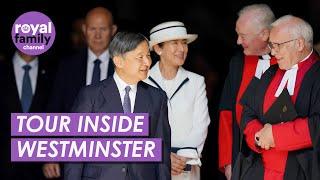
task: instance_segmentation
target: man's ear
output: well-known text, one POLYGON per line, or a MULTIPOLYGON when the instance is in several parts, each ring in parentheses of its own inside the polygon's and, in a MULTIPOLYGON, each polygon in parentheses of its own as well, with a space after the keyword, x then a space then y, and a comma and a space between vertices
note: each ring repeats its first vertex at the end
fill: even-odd
POLYGON ((115 66, 115 67, 120 68, 124 67, 123 66, 123 61, 124 61, 122 56, 118 55, 113 57, 113 62, 115 66))
POLYGON ((261 37, 263 41, 267 42, 269 38, 270 30, 266 28, 262 30, 260 34, 261 37))
POLYGON ((158 45, 154 45, 153 48, 157 55, 158 54, 160 57, 162 53, 162 51, 161 47, 157 44, 158 45))
POLYGON ((117 31, 117 25, 112 25, 112 36, 114 36, 117 31))
POLYGON ((82 25, 82 31, 85 36, 86 34, 86 24, 84 22, 82 25))
POLYGON ((306 46, 305 41, 304 39, 300 37, 301 38, 299 38, 295 41, 297 41, 297 47, 298 51, 302 51, 305 47, 306 46))

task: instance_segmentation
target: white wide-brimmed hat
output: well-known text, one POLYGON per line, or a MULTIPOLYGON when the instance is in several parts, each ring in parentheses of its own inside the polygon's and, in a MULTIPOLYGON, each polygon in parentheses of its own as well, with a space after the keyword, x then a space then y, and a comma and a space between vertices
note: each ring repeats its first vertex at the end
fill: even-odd
POLYGON ((164 42, 172 40, 182 39, 186 39, 188 44, 192 42, 197 39, 198 35, 196 34, 187 34, 187 31, 183 23, 178 21, 168 21, 170 22, 165 22, 158 25, 152 28, 150 32, 150 39, 149 44, 152 51, 154 45, 164 42))

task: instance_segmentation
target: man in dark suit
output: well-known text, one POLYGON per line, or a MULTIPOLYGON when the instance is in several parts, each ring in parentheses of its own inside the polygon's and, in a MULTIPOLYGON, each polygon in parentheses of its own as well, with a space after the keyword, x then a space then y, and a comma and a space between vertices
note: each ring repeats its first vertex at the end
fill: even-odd
MULTIPOLYGON (((111 40, 117 29, 117 27, 113 22, 113 17, 110 11, 102 7, 98 7, 89 11, 86 16, 82 29, 85 36, 88 47, 61 61, 57 74, 54 86, 53 93, 49 102, 48 109, 49 112, 57 112, 61 113, 65 112, 69 112, 76 97, 80 89, 85 86, 96 83, 101 80, 105 79, 114 73, 114 68, 109 54, 108 47, 111 40)), ((60 171, 59 163, 48 163, 43 166, 43 171, 46 177, 50 178, 59 177, 60 171)))
POLYGON ((135 112, 133 113, 144 112, 149 113, 150 122, 149 137, 158 138, 162 138, 163 142, 163 161, 159 163, 75 163, 65 164, 65 180, 81 180, 93 178, 99 180, 111 179, 124 180, 140 179, 152 180, 159 179, 164 180, 171 179, 170 170, 170 126, 168 121, 167 100, 166 94, 162 91, 142 82, 147 76, 151 61, 148 43, 147 39, 143 35, 139 34, 124 32, 120 32, 115 36, 110 45, 110 55, 113 59, 115 66, 115 72, 113 76, 96 85, 92 85, 84 88, 80 93, 73 107, 73 112, 89 112, 94 113, 98 112, 117 113, 123 112, 128 113, 135 112))
POLYGON ((48 61, 43 60, 41 57, 27 55, 17 50, 14 55, 12 61, 5 61, 0 63, 1 90, 0 97, 1 100, 0 105, 1 133, 1 144, 2 148, 1 159, 1 170, 0 168, 1 179, 8 179, 13 180, 17 179, 36 180, 42 178, 41 165, 38 163, 10 163, 10 119, 11 113, 24 112, 28 113, 33 112, 45 112, 50 90, 50 84, 52 81, 50 77, 48 61))

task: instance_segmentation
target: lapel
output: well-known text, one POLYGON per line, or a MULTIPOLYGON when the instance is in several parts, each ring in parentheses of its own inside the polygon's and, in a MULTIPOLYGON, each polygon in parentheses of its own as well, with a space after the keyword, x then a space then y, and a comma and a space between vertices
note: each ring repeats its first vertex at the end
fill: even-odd
MULTIPOLYGON (((254 103, 259 107, 255 107, 255 109, 258 109, 259 116, 262 117, 263 117, 263 107, 265 94, 270 83, 278 69, 278 65, 272 65, 262 76, 260 80, 259 86, 257 87, 256 94, 257 103, 254 103)), ((264 122, 263 118, 259 118, 262 119, 264 122)))
POLYGON ((40 58, 38 59, 39 63, 37 76, 35 93, 33 97, 32 102, 30 109, 30 111, 38 111, 45 108, 41 102, 44 98, 48 98, 46 96, 47 92, 45 92, 49 89, 46 89, 45 84, 48 83, 47 74, 46 69, 45 69, 43 60, 40 60, 40 58))
MULTIPOLYGON (((175 78, 175 82, 173 86, 174 92, 170 97, 169 97, 168 93, 167 95, 170 100, 174 97, 174 96, 183 86, 183 85, 189 81, 189 76, 188 78, 187 72, 184 68, 180 67, 179 68, 177 74, 175 78)), ((149 74, 149 78, 156 86, 162 90, 164 89, 163 79, 160 71, 159 64, 159 60, 151 69, 149 74)))
POLYGON ((112 76, 114 73, 114 66, 113 61, 110 57, 109 60, 107 75, 107 79, 108 77, 112 77, 112 76))
POLYGON ((81 51, 80 52, 77 57, 76 55, 74 60, 73 58, 74 64, 73 62, 74 67, 69 67, 72 68, 73 76, 76 79, 72 79, 77 82, 69 82, 75 84, 78 88, 80 91, 80 88, 85 86, 86 84, 87 67, 88 55, 88 49, 85 49, 81 51))
MULTIPOLYGON (((103 84, 103 88, 101 88, 102 93, 104 98, 106 102, 103 107, 106 112, 111 113, 123 113, 123 109, 119 92, 116 84, 113 77, 109 77, 107 80, 102 82, 103 84)), ((137 90, 134 108, 134 113, 143 113, 148 112, 149 106, 149 101, 147 101, 151 98, 147 90, 146 84, 144 84, 141 80, 137 85, 137 90)))
POLYGON ((22 107, 21 105, 17 87, 16 80, 14 72, 13 60, 8 63, 8 81, 7 83, 8 89, 6 97, 8 101, 7 102, 9 106, 12 106, 9 109, 12 111, 18 112, 22 112, 22 107))
POLYGON ((162 77, 159 67, 159 61, 150 69, 149 74, 149 78, 156 86, 157 87, 162 90, 163 90, 162 77))
POLYGON ((239 63, 235 63, 235 67, 231 69, 235 69, 237 71, 232 73, 232 74, 236 76, 233 76, 233 79, 232 84, 233 82, 235 86, 235 93, 233 93, 234 97, 232 98, 234 102, 232 103, 235 105, 236 105, 236 101, 237 97, 240 87, 242 79, 243 72, 244 66, 244 58, 245 58, 243 54, 244 53, 242 53, 238 55, 239 61, 235 61, 239 63), (241 75, 241 76, 238 75, 242 74, 241 75))
POLYGON ((103 108, 104 110, 105 111, 109 113, 123 113, 123 109, 119 92, 116 84, 113 77, 111 76, 106 80, 102 82, 103 84, 103 88, 101 88, 102 93, 106 101, 103 108))
POLYGON ((134 113, 144 113, 149 112, 149 107, 150 107, 148 99, 149 101, 151 98, 149 92, 148 93, 146 84, 141 81, 137 83, 137 90, 135 102, 134 109, 134 113))
POLYGON ((320 68, 320 63, 318 60, 316 63, 312 65, 312 66, 308 71, 303 78, 297 97, 296 101, 295 106, 299 115, 303 116, 307 116, 308 110, 309 108, 310 110, 310 102, 305 99, 310 99, 311 91, 312 91, 313 83, 316 78, 313 77, 318 77, 319 70, 320 68))

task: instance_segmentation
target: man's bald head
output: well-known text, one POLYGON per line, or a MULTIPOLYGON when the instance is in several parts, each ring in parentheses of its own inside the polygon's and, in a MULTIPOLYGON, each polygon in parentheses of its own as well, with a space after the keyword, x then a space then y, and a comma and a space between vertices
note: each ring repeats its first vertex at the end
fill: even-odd
POLYGON ((111 40, 113 36, 116 32, 117 30, 117 26, 113 24, 113 18, 112 14, 108 9, 101 7, 96 7, 88 12, 85 19, 85 23, 82 28, 84 34, 86 38, 86 40, 90 50, 97 56, 101 55, 108 47, 111 40))
POLYGON ((89 21, 93 18, 97 16, 105 16, 106 20, 107 18, 112 25, 114 22, 113 16, 111 12, 107 9, 103 7, 97 7, 92 9, 86 14, 85 21, 86 24, 88 20, 89 21))

